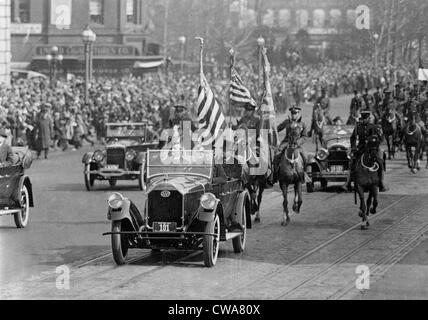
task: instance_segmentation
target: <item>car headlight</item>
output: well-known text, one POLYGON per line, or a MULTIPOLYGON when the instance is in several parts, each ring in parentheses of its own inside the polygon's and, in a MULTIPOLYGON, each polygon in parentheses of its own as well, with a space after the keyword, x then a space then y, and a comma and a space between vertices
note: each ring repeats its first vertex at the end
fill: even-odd
POLYGON ((104 159, 104 154, 101 150, 97 150, 96 152, 95 150, 93 157, 95 161, 100 162, 104 159))
POLYGON ((130 161, 134 159, 136 155, 136 154, 135 150, 129 149, 131 150, 126 151, 125 155, 125 159, 128 161, 130 161))
POLYGON ((108 205, 113 209, 119 209, 123 204, 123 202, 125 198, 119 193, 114 193, 108 197, 108 205))
POLYGON ((216 204, 216 200, 217 200, 214 194, 210 193, 206 193, 204 194, 203 194, 200 200, 201 206, 206 210, 213 210, 216 204))
POLYGON ((328 156, 329 155, 328 150, 327 150, 323 148, 319 150, 317 154, 318 159, 322 161, 326 160, 328 156))

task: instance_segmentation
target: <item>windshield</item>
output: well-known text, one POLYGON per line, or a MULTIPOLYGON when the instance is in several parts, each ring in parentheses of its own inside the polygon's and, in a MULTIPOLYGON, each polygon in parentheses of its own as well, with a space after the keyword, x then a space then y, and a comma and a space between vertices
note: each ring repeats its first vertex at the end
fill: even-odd
POLYGON ((142 123, 130 123, 128 124, 107 124, 107 137, 145 137, 146 133, 146 124, 142 123))
POLYGON ((171 175, 196 175, 205 177, 209 180, 212 176, 213 158, 213 151, 209 150, 200 151, 184 150, 149 150, 147 157, 147 178, 166 174, 171 175))

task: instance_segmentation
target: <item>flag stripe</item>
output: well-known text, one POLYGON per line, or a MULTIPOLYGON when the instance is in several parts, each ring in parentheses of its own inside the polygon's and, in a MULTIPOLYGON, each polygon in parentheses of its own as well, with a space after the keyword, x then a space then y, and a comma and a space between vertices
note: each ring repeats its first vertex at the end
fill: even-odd
POLYGON ((250 91, 246 88, 237 72, 233 66, 231 68, 230 97, 231 104, 232 103, 249 103, 254 106, 256 106, 256 102, 255 101, 252 97, 250 91))

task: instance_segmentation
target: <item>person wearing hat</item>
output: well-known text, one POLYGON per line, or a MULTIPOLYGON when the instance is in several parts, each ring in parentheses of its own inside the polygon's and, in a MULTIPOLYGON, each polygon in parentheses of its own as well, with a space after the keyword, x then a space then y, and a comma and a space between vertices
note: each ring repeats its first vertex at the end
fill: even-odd
POLYGON ((327 124, 330 125, 332 124, 332 120, 330 116, 330 101, 327 95, 326 89, 323 87, 321 90, 321 95, 317 98, 316 103, 320 105, 323 111, 326 118, 327 124))
MULTIPOLYGON (((352 154, 349 164, 349 168, 350 168, 345 185, 342 188, 345 190, 351 190, 351 180, 354 174, 356 162, 364 152, 366 147, 366 142, 368 137, 373 135, 377 135, 380 142, 382 137, 382 133, 378 126, 377 126, 371 122, 372 114, 370 110, 367 109, 360 112, 360 121, 356 125, 354 129, 350 138, 352 154), (358 146, 357 143, 357 138, 358 140, 358 146)), ((384 192, 388 190, 384 182, 384 163, 379 151, 377 153, 377 162, 379 166, 378 172, 379 178, 379 192, 384 192)))
POLYGON ((358 112, 362 109, 362 101, 358 94, 357 90, 354 90, 354 96, 351 101, 350 108, 350 115, 354 115, 359 113, 358 112))
POLYGON ((237 125, 232 127, 233 130, 236 130, 238 127, 243 126, 247 127, 249 129, 258 129, 260 121, 260 118, 256 115, 255 114, 255 105, 252 104, 247 102, 244 106, 244 114, 241 119, 237 121, 237 125))
POLYGON ((0 167, 5 167, 13 165, 18 161, 18 157, 17 156, 12 150, 11 146, 7 144, 7 142, 8 136, 6 132, 2 127, 0 130, 0 167))
POLYGON ((303 164, 306 171, 307 158, 305 150, 302 146, 305 140, 308 136, 307 126, 302 120, 301 112, 301 108, 297 106, 292 106, 290 109, 291 116, 278 125, 277 129, 279 133, 280 132, 285 129, 286 131, 286 135, 282 141, 274 158, 273 164, 274 166, 273 184, 277 182, 279 177, 279 167, 282 155, 284 151, 288 146, 289 136, 292 131, 297 129, 300 135, 299 143, 299 147, 298 149, 303 160, 303 164))

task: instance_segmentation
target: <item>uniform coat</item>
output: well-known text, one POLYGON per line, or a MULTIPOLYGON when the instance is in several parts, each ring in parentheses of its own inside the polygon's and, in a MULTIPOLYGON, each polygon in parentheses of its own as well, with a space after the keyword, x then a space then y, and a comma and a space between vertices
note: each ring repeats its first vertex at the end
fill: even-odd
POLYGON ((37 123, 36 129, 37 131, 37 150, 49 149, 52 133, 52 122, 50 118, 46 118, 40 117, 37 123))

